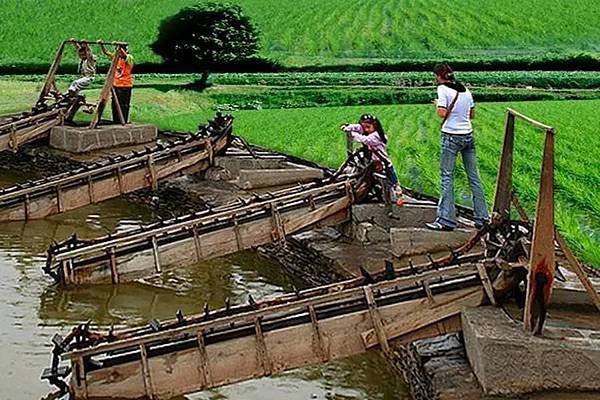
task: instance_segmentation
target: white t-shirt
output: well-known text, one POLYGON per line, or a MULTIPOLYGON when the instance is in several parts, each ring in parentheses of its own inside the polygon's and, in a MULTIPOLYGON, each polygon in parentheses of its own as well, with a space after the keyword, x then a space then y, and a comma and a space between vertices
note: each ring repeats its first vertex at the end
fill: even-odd
POLYGON ((465 91, 459 91, 444 84, 440 84, 437 89, 438 97, 437 106, 443 108, 449 108, 458 92, 458 97, 448 117, 441 128, 442 132, 457 135, 464 135, 472 133, 473 130, 470 118, 470 110, 475 107, 472 95, 469 90, 465 88, 465 91))

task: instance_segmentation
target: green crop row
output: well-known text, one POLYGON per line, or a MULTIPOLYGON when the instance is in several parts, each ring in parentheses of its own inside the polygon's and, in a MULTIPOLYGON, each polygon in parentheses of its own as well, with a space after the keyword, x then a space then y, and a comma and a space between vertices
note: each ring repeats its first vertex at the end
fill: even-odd
MULTIPOLYGON (((233 0, 239 3, 261 31, 262 56, 283 62, 287 65, 316 65, 362 63, 377 61, 455 58, 487 60, 520 57, 543 57, 560 59, 574 53, 588 52, 597 54, 600 50, 600 9, 594 0, 565 1, 561 0, 464 0, 457 6, 440 7, 439 2, 432 0, 302 0, 233 0)), ((47 0, 42 3, 36 0, 2 0, 0 4, 0 13, 3 17, 0 33, 0 66, 48 64, 60 41, 70 37, 129 41, 138 63, 156 63, 161 61, 148 47, 156 36, 160 21, 199 0, 158 0, 150 2, 143 0, 98 0, 92 3, 86 0, 47 0)))

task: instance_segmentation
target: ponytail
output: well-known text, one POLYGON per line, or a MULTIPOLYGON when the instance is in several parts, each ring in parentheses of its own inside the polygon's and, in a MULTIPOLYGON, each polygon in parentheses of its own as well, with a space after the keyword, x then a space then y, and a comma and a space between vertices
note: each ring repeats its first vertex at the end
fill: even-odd
POLYGON ((447 81, 454 82, 456 81, 453 70, 448 63, 442 63, 434 66, 433 71, 436 75, 447 81))

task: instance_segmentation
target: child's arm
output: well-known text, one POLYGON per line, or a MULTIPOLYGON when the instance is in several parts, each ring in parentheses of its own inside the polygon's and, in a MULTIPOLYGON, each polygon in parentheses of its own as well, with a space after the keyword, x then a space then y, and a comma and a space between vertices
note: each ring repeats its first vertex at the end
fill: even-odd
POLYGON ((359 124, 345 124, 341 126, 341 129, 345 132, 349 133, 354 132, 358 132, 356 133, 362 134, 363 132, 362 126, 359 124))
POLYGON ((69 40, 73 46, 74 46, 77 51, 79 51, 81 47, 80 43, 76 42, 74 38, 70 38, 69 40))
POLYGON ((104 44, 100 39, 96 41, 100 46, 102 52, 108 57, 112 59, 114 55, 113 53, 107 50, 104 44))
POLYGON ((356 141, 364 144, 370 147, 374 147, 379 145, 381 144, 381 140, 378 133, 374 132, 368 135, 364 135, 364 134, 352 131, 353 132, 350 132, 352 139, 356 141))

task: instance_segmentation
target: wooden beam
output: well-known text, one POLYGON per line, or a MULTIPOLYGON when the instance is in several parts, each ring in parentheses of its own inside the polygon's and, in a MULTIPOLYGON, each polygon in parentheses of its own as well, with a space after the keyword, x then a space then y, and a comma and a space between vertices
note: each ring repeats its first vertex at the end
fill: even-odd
POLYGON ((45 97, 46 97, 53 86, 55 82, 55 77, 63 55, 66 42, 67 41, 63 41, 59 46, 56 52, 44 82, 42 89, 38 98, 38 103, 42 103, 46 101, 45 97))
POLYGON ((115 55, 112 60, 103 85, 96 107, 93 117, 89 126, 90 129, 94 129, 100 121, 113 87, 114 79, 118 58, 115 53, 115 55))
POLYGON ((600 312, 600 296, 593 285, 578 259, 577 259, 560 233, 555 229, 555 238, 560 248, 563 252, 568 262, 569 268, 572 272, 576 274, 589 296, 592 302, 600 312))
POLYGON ((497 305, 497 302, 495 296, 494 290, 485 266, 483 263, 476 263, 476 265, 483 287, 491 304, 495 306, 497 305))
POLYGON ((390 348, 387 337, 380 314, 373 296, 372 290, 370 286, 364 286, 364 292, 368 307, 369 313, 378 342, 381 349, 384 353, 389 352, 390 348))
POLYGON ((550 301, 551 293, 555 270, 554 237, 555 226, 554 221, 554 130, 546 130, 542 167, 533 236, 524 315, 524 326, 526 330, 541 335, 545 318, 546 308, 550 301))
POLYGON ((500 163, 496 183, 496 190, 494 200, 493 211, 499 215, 504 220, 510 217, 510 205, 512 189, 512 176, 515 132, 514 134, 515 118, 514 114, 508 111, 506 115, 503 149, 502 150, 500 163))

